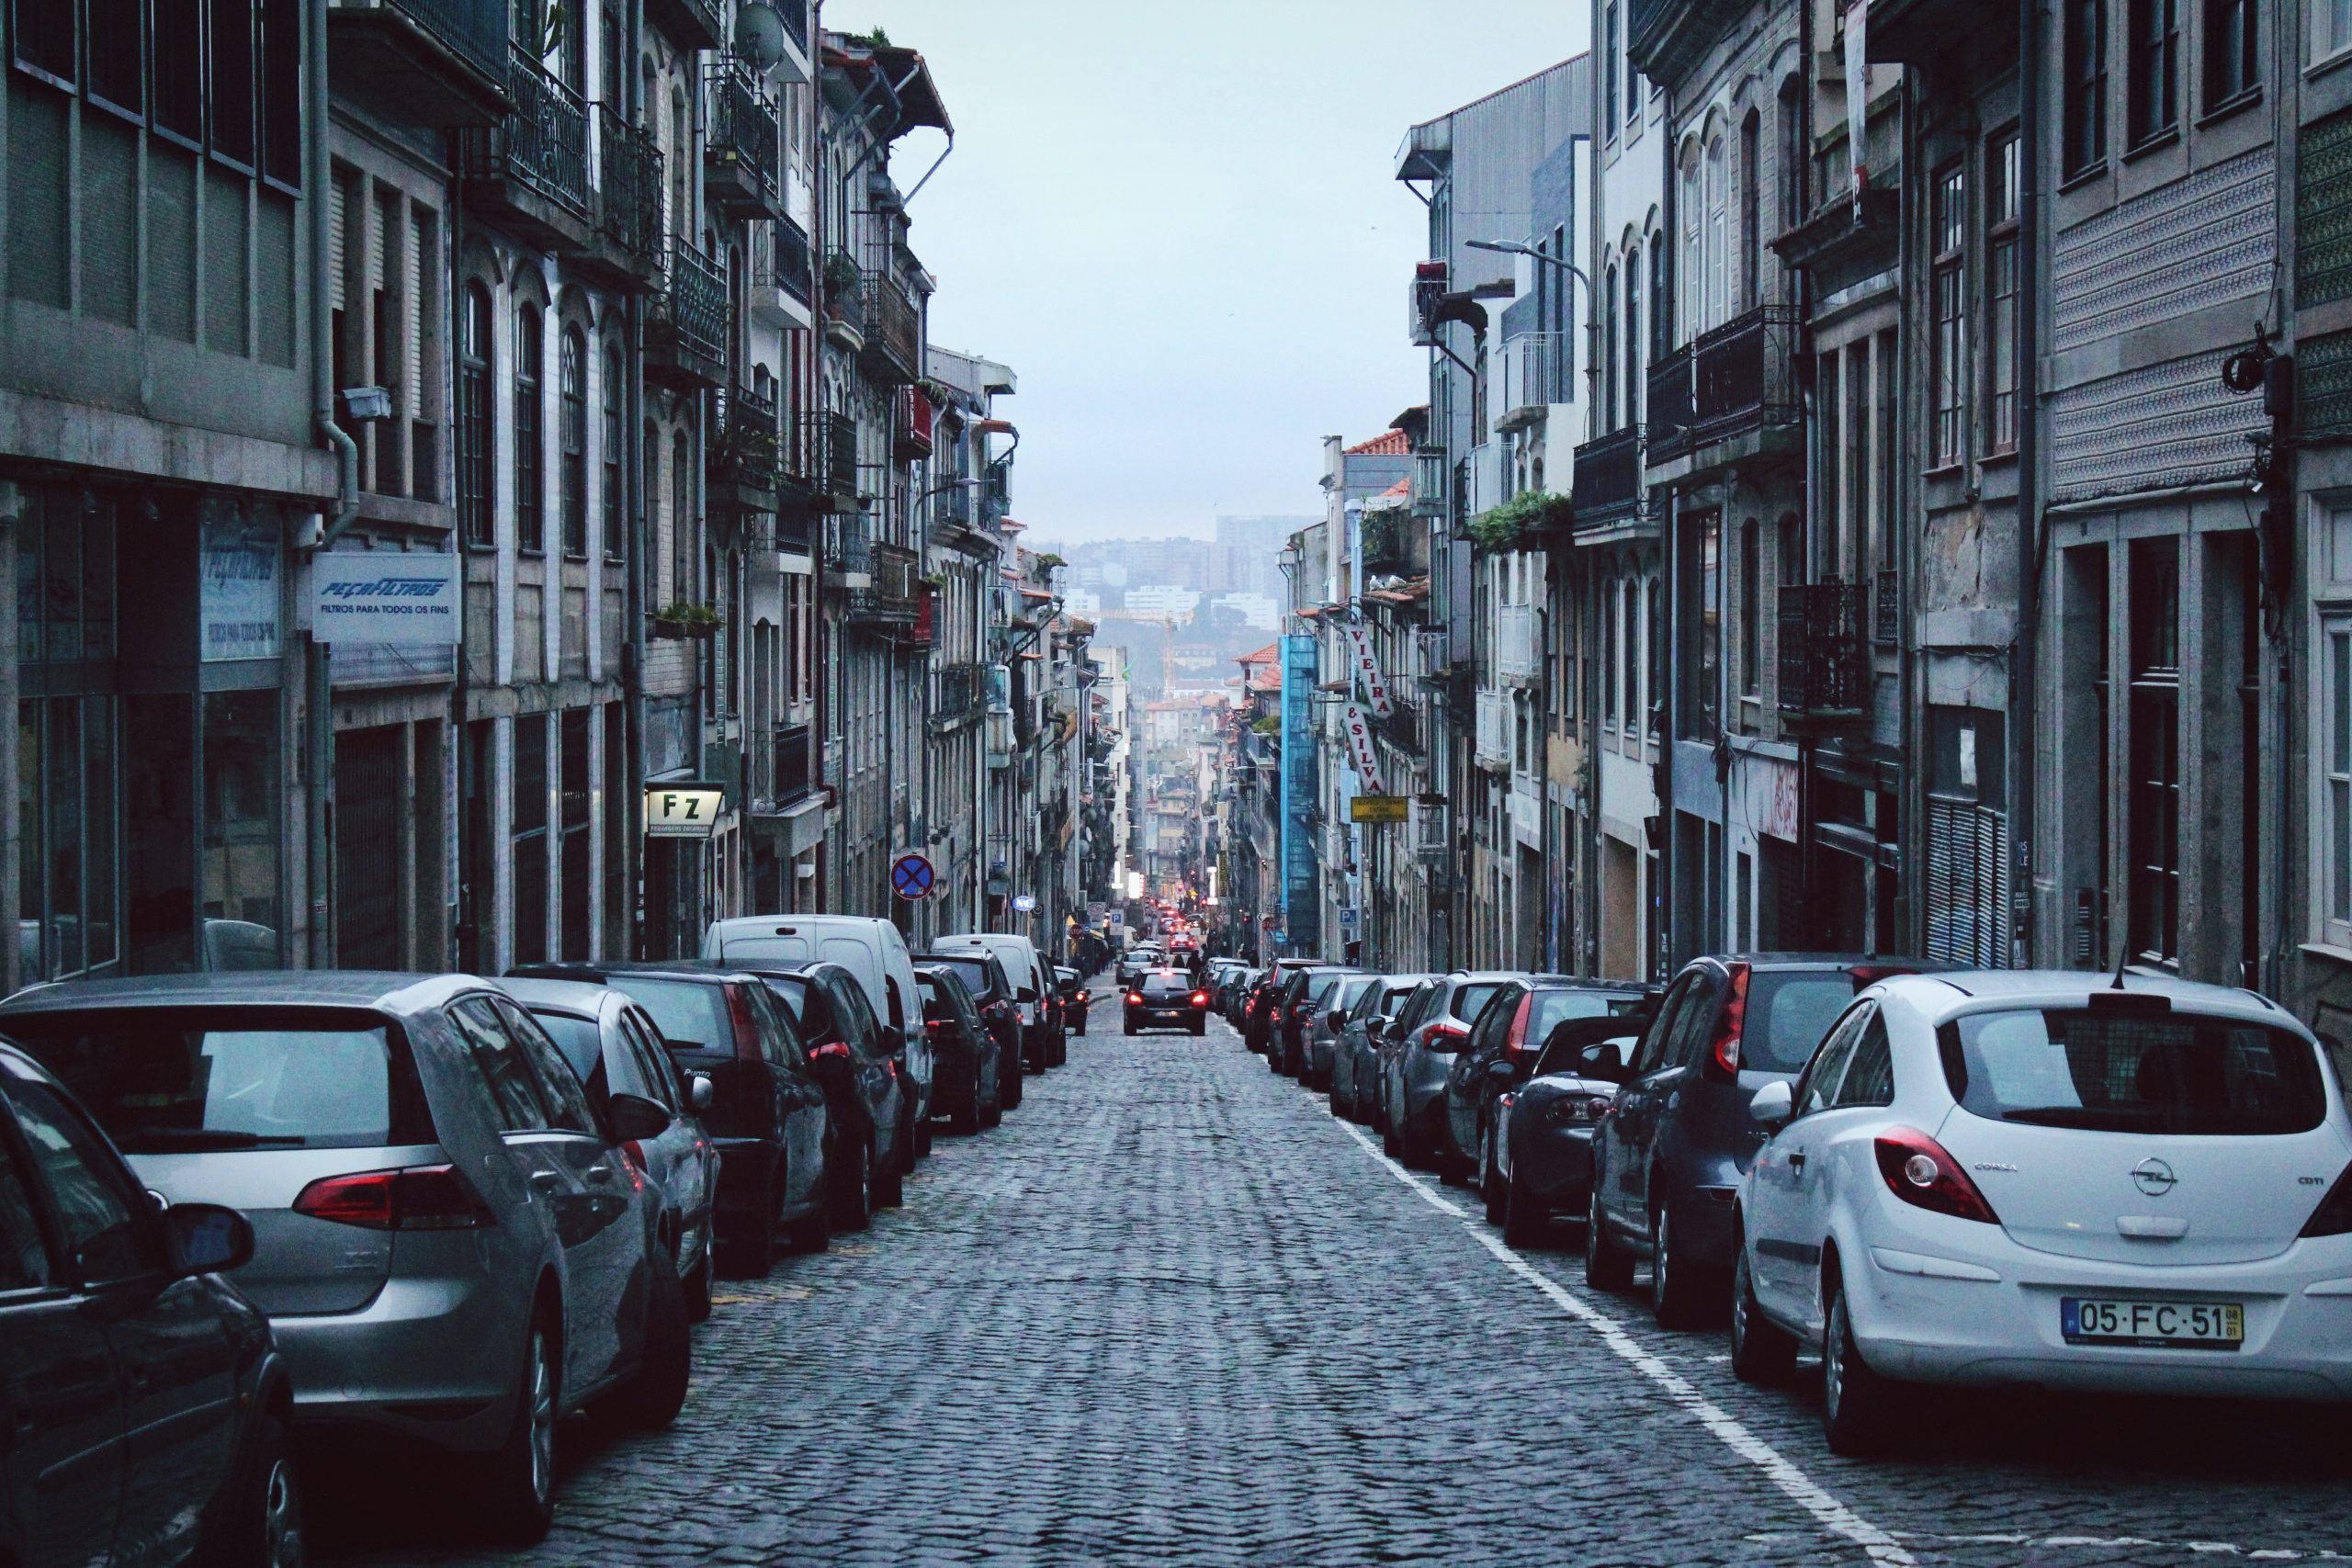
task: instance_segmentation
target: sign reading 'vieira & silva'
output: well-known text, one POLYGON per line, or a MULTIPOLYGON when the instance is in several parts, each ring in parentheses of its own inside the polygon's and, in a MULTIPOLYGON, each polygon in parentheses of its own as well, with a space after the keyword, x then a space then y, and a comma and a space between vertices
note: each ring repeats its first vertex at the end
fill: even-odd
POLYGON ((646 784, 644 797, 644 829, 646 837, 707 838, 711 833, 722 807, 724 790, 718 784, 681 782, 646 784))

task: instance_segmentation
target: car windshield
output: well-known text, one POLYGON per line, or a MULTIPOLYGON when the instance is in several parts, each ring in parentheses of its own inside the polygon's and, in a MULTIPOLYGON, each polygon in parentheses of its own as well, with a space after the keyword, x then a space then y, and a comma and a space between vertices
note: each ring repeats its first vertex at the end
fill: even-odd
POLYGON ((1854 976, 1843 969, 1826 970, 1754 971, 1750 974, 1738 1060, 1743 1069, 1792 1074, 1802 1071, 1830 1026, 1852 1000, 1858 987, 1854 976))
POLYGON ((1482 1018, 1487 1008, 1504 987, 1501 982, 1480 982, 1462 985, 1451 998, 1451 1014, 1464 1023, 1474 1024, 1482 1018))
POLYGON ((1975 1115, 2012 1122, 2096 1130, 2227 1135, 2279 1134, 2309 1131, 2321 1123, 2327 1104, 2315 1051, 2298 1035, 2263 1024, 2188 1013, 2101 1008, 2079 1010, 2018 1010, 1971 1014, 1942 1027, 1938 1035, 1947 1081, 1962 1108, 1975 1115))
POLYGON ((722 987, 719 984, 643 977, 627 974, 609 976, 607 983, 639 1003, 652 1016, 667 1045, 677 1049, 732 1052, 734 1036, 722 987))
POLYGON ((561 1011, 533 1010, 533 1017, 538 1021, 555 1041, 572 1071, 584 1082, 602 1058, 602 1043, 600 1027, 594 1021, 561 1011))
POLYGON ((8 1032, 63 1082, 127 1154, 289 1147, 364 1147, 431 1141, 430 1119, 388 1026, 345 1011, 223 1009, 198 1020, 187 1010, 130 1010, 24 1015, 9 1021, 8 1032))
POLYGON ((1610 996, 1585 990, 1547 990, 1535 993, 1523 1037, 1526 1041, 1539 1043, 1547 1039, 1555 1024, 1569 1020, 1610 1016, 1623 1016, 1639 1011, 1643 1004, 1639 998, 1610 996))

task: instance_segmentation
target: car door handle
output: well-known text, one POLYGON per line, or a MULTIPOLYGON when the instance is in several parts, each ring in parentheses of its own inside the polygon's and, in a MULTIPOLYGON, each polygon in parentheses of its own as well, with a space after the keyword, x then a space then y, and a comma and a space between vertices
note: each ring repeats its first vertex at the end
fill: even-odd
POLYGON ((1788 1156, 1788 1164, 1792 1174, 1802 1174, 1806 1162, 1806 1156, 1804 1152, 1799 1151, 1791 1153, 1788 1156))
POLYGON ((587 1168, 584 1174, 587 1179, 597 1181, 609 1180, 613 1176, 612 1168, 609 1164, 600 1163, 587 1168))
POLYGON ((551 1192, 560 1189, 562 1183, 560 1174, 552 1171, 542 1170, 533 1172, 529 1178, 529 1185, 538 1190, 551 1192))

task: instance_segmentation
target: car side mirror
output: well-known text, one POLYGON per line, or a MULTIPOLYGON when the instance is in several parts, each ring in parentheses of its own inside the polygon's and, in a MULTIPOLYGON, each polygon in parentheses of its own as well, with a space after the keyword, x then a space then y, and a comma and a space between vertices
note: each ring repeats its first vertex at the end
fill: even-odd
POLYGON ((1626 1060, 1623 1044, 1616 1041, 1602 1041, 1583 1047, 1577 1056, 1577 1069, 1579 1076, 1610 1082, 1621 1082, 1624 1076, 1626 1060))
POLYGON ((161 1215, 178 1272, 185 1276, 234 1270, 253 1258, 255 1241, 254 1228, 246 1216, 235 1209, 209 1203, 194 1202, 173 1205, 161 1215))
POLYGON ((1341 1032, 1345 1026, 1346 1014, 1343 1010, 1334 1010, 1328 1016, 1328 1026, 1335 1033, 1341 1032))
POLYGON ((668 1130, 674 1121, 673 1113, 666 1107, 645 1097, 626 1093, 616 1093, 609 1097, 606 1109, 606 1123, 613 1141, 622 1143, 656 1139, 668 1130))
POLYGON ((908 1036, 905 1031, 896 1026, 889 1026, 883 1029, 881 1040, 884 1054, 895 1055, 903 1052, 908 1044, 908 1036))
POLYGON ((1758 1090, 1750 1101, 1749 1113, 1758 1123, 1767 1128, 1778 1128, 1790 1121, 1793 1111, 1793 1098, 1792 1084, 1786 1080, 1779 1080, 1768 1084, 1758 1090))
POLYGON ((712 1079, 706 1074, 695 1073, 689 1077, 687 1097, 690 1107, 697 1113, 707 1112, 714 1101, 715 1090, 712 1079))
POLYGON ((1490 1085, 1500 1087, 1510 1087, 1515 1083, 1517 1076, 1516 1068, 1511 1061, 1501 1057, 1487 1062, 1484 1073, 1490 1085))

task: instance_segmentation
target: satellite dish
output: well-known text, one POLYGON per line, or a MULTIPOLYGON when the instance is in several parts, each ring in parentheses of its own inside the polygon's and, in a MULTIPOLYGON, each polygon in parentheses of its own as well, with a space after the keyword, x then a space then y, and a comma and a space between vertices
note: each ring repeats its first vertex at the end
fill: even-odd
POLYGON ((780 14, 764 0, 752 0, 740 8, 734 28, 733 49, 736 55, 762 74, 771 70, 784 60, 786 51, 786 31, 780 14))

